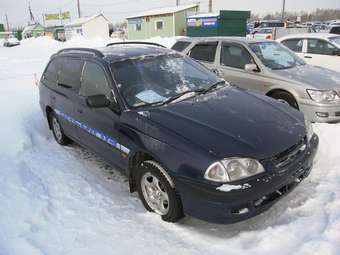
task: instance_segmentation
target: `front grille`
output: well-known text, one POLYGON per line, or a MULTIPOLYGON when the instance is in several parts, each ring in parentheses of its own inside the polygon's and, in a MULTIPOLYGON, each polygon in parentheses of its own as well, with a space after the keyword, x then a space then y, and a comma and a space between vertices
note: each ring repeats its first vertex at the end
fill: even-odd
POLYGON ((281 169, 282 169, 288 166, 296 160, 306 149, 307 148, 306 143, 306 138, 305 138, 301 140, 296 144, 291 147, 287 150, 279 154, 274 157, 274 164, 276 168, 281 169))

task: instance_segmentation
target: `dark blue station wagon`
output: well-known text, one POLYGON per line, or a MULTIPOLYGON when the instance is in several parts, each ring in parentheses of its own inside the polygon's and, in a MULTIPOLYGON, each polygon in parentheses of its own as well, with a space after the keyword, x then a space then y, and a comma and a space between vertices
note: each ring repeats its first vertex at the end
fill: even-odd
POLYGON ((137 190, 146 209, 160 215, 164 221, 175 222, 185 215, 216 223, 230 223, 240 221, 256 215, 267 209, 296 186, 310 174, 319 139, 301 113, 286 105, 267 97, 231 86, 197 62, 176 52, 151 43, 115 43, 99 49, 77 48, 64 49, 52 56, 43 74, 40 84, 40 105, 57 142, 63 146, 73 141, 94 152, 127 174, 131 193, 137 190))

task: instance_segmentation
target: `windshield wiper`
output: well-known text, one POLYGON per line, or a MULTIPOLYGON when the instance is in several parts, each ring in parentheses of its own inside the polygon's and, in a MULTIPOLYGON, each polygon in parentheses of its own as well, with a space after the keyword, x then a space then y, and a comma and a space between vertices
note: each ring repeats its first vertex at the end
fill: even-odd
POLYGON ((175 95, 162 102, 162 105, 168 104, 178 99, 187 94, 192 93, 196 93, 199 91, 197 90, 190 90, 183 92, 175 95))
POLYGON ((203 90, 199 91, 201 94, 205 94, 215 89, 220 85, 222 84, 226 84, 227 83, 223 80, 219 80, 221 81, 218 81, 209 86, 208 88, 203 90))

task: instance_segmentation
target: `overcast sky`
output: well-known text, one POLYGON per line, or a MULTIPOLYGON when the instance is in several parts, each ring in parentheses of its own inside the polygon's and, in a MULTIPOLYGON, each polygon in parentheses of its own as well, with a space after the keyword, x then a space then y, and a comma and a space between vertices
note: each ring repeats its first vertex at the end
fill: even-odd
MULTIPOLYGON (((76 10, 76 0, 0 0, 0 23, 5 23, 5 15, 7 12, 10 26, 26 25, 29 20, 28 3, 30 2, 34 16, 38 21, 42 22, 42 15, 45 13, 54 13, 59 12, 59 8, 63 11, 70 10, 72 19, 76 18, 77 14, 76 10)), ((109 19, 113 22, 122 21, 125 17, 145 10, 175 5, 176 0, 80 0, 81 10, 83 15, 93 15, 101 12, 109 19)), ((213 0, 213 10, 216 11, 220 9, 243 10, 249 10, 257 14, 264 14, 281 10, 282 6, 282 0, 213 0)), ((336 8, 340 9, 340 0, 286 0, 286 9, 289 11, 298 11, 302 10, 309 11, 319 8, 336 8)), ((208 5, 208 0, 200 0, 201 11, 207 11, 208 5)), ((180 4, 188 4, 198 2, 195 0, 180 0, 180 4)), ((46 25, 52 25, 51 22, 46 25)))

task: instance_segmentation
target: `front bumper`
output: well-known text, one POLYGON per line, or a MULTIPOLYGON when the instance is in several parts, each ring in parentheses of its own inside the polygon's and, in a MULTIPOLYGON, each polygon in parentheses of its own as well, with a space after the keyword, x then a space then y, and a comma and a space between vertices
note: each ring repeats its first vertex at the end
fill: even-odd
POLYGON ((340 122, 340 104, 318 104, 310 100, 304 100, 301 102, 299 102, 299 107, 301 111, 305 114, 310 121, 315 122, 327 123, 334 122, 340 122))
POLYGON ((308 176, 312 168, 315 155, 318 147, 319 141, 318 136, 314 135, 311 140, 309 145, 304 155, 290 166, 288 171, 281 175, 271 173, 267 173, 263 176, 247 181, 248 187, 243 189, 232 190, 227 192, 216 190, 220 185, 214 186, 214 185, 198 183, 184 178, 176 178, 175 184, 181 196, 182 201, 185 214, 213 223, 226 224, 237 222, 253 217, 270 208, 276 202, 295 188, 302 180, 308 176))

